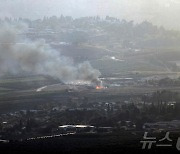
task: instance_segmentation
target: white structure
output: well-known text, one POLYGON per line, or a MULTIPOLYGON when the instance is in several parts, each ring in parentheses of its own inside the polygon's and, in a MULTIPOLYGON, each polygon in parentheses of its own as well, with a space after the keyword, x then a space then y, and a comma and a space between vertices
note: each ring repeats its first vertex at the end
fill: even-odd
POLYGON ((143 125, 143 129, 150 131, 151 130, 175 130, 180 129, 180 120, 173 120, 171 121, 165 121, 153 123, 146 123, 143 125))

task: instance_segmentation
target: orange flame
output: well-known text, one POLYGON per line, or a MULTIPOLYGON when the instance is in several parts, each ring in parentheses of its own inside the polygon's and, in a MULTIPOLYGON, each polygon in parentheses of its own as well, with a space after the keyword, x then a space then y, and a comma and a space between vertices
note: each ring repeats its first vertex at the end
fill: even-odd
POLYGON ((96 90, 104 89, 104 87, 100 86, 96 86, 96 90))

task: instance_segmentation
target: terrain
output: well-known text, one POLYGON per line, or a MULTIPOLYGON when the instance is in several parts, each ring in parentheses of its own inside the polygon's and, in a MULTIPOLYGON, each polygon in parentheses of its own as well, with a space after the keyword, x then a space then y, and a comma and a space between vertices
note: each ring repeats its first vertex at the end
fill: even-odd
MULTIPOLYGON (((76 19, 69 17, 56 17, 54 16, 32 21, 28 19, 10 19, 6 18, 1 24, 5 22, 11 25, 16 25, 23 22, 28 28, 17 35, 26 38, 29 43, 43 38, 44 46, 47 44, 51 54, 55 50, 60 59, 67 56, 75 67, 87 60, 92 68, 101 72, 97 80, 102 81, 102 85, 97 85, 92 81, 88 81, 79 80, 76 84, 74 79, 72 82, 65 82, 60 78, 50 73, 32 73, 25 71, 15 73, 8 70, 3 73, 5 67, 1 67, 0 88, 0 139, 2 139, 0 146, 4 151, 12 151, 21 152, 25 150, 30 153, 35 152, 67 152, 71 153, 90 152, 88 153, 124 152, 128 150, 141 150, 142 146, 139 141, 143 139, 144 132, 147 131, 153 135, 164 135, 163 133, 169 131, 177 133, 175 139, 177 140, 179 129, 180 111, 180 64, 180 48, 179 44, 180 38, 180 33, 172 30, 166 30, 162 27, 158 27, 146 21, 142 23, 136 24, 131 21, 122 20, 107 16, 104 20, 99 17, 88 17, 76 19), (96 129, 87 133, 79 133, 75 131, 72 136, 68 131, 62 135, 58 126, 77 125, 92 125, 96 129), (176 125, 171 128, 169 124, 152 128, 144 128, 145 123, 157 123, 159 122, 170 123, 175 120, 176 125), (60 137, 46 137, 60 134, 60 137), (27 140, 30 138, 36 138, 33 140, 27 140)), ((1 45, 2 49, 6 48, 6 43, 1 45)), ((36 59, 36 53, 32 60, 36 59)), ((21 42, 17 42, 14 44, 21 44, 21 42)), ((56 70, 52 66, 51 70, 56 70)))

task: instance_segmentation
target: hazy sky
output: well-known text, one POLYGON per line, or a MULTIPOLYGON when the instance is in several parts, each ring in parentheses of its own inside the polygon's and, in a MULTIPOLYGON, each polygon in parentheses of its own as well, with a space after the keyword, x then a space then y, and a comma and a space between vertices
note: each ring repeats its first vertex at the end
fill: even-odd
POLYGON ((121 19, 124 18, 128 20, 135 20, 136 22, 140 22, 144 20, 150 21, 158 25, 163 25, 169 28, 180 29, 180 0, 0 0, 0 17, 6 17, 4 16, 13 17, 17 17, 34 18, 32 19, 41 18, 44 16, 50 16, 55 15, 59 16, 62 14, 66 15, 70 15, 74 17, 87 16, 94 16, 96 15, 105 16, 107 15, 117 17, 121 19))

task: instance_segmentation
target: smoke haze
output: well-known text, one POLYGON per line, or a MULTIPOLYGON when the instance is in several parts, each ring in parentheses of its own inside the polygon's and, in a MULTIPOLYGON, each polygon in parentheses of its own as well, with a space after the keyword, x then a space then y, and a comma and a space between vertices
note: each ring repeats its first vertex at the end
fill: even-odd
POLYGON ((180 23, 175 21, 180 21, 180 0, 0 0, 0 7, 1 13, 0 17, 12 17, 16 18, 20 17, 33 19, 42 18, 45 16, 52 16, 54 15, 59 16, 62 14, 71 16, 75 17, 88 16, 97 16, 95 15, 104 16, 108 15, 110 16, 117 17, 121 19, 133 20, 136 22, 141 22, 147 20, 154 23, 154 24, 166 26, 164 27, 168 28, 179 29, 180 23))
POLYGON ((23 38, 21 34, 26 30, 26 26, 22 24, 22 25, 13 26, 7 24, 0 26, 0 76, 7 74, 5 73, 17 74, 22 73, 41 74, 53 76, 58 78, 64 82, 74 80, 85 80, 92 81, 97 79, 100 74, 98 70, 92 68, 89 62, 86 62, 79 64, 76 66, 70 58, 62 56, 58 51, 54 50, 47 44, 46 44, 44 40, 31 41, 27 39, 23 38))

